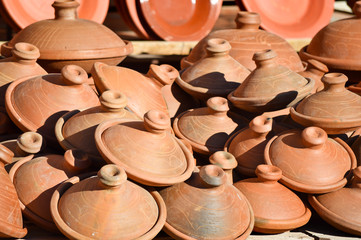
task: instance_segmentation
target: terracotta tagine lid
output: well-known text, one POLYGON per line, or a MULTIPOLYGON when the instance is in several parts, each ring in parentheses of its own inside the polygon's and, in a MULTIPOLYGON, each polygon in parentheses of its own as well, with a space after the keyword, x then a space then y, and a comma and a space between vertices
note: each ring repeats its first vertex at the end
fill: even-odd
POLYGON ((118 118, 125 119, 139 119, 136 115, 126 110, 127 100, 126 96, 118 91, 109 90, 102 93, 100 99, 101 106, 93 107, 82 111, 76 110, 67 113, 58 120, 55 127, 55 134, 59 143, 65 150, 72 149, 79 149, 87 153, 90 158, 100 164, 105 163, 98 151, 96 147, 94 136, 95 130, 98 125, 105 120, 118 118))
POLYGON ((208 39, 215 38, 221 38, 227 40, 233 48, 229 51, 231 56, 248 69, 252 70, 256 68, 256 64, 252 61, 252 57, 255 52, 264 50, 265 49, 272 49, 277 53, 278 57, 276 60, 277 64, 283 65, 296 72, 304 71, 302 63, 297 53, 287 41, 280 37, 272 33, 261 30, 259 28, 261 21, 259 14, 254 12, 241 11, 237 15, 235 21, 238 29, 227 29, 215 31, 211 33, 197 44, 186 58, 183 58, 181 62, 181 68, 183 69, 191 65, 200 59, 206 57, 206 51, 204 46, 207 44, 208 39))
POLYGON ((129 178, 142 184, 154 186, 165 186, 184 181, 190 177, 195 165, 194 159, 187 147, 170 132, 170 120, 166 113, 156 110, 151 110, 145 114, 144 121, 135 120, 119 119, 109 120, 102 123, 96 129, 95 136, 96 146, 103 157, 107 162, 116 164, 124 168, 129 178))
POLYGON ((15 45, 12 51, 12 57, 7 58, 0 60, 0 105, 5 107, 5 93, 8 86, 11 82, 20 78, 29 76, 38 75, 43 75, 48 73, 39 65, 36 62, 40 55, 39 51, 33 44, 23 43, 20 42, 15 45))
POLYGON ((302 72, 298 72, 298 74, 306 78, 312 78, 315 82, 315 84, 313 90, 310 92, 314 93, 323 89, 324 86, 321 80, 324 75, 325 74, 329 71, 326 65, 314 59, 308 59, 307 62, 307 66, 306 70, 302 72))
POLYGON ((353 11, 356 16, 354 17, 333 22, 329 24, 318 32, 313 38, 309 45, 300 50, 300 55, 302 59, 315 59, 325 64, 330 68, 348 70, 354 70, 361 71, 361 63, 359 59, 361 52, 358 47, 361 39, 361 1, 354 3, 353 11))
POLYGON ((355 155, 349 146, 339 138, 332 139, 328 137, 326 132, 320 128, 316 127, 309 127, 303 130, 294 130, 286 131, 272 138, 267 144, 265 150, 265 163, 279 167, 282 171, 282 177, 280 182, 292 189, 300 192, 311 193, 325 193, 337 190, 345 186, 349 177, 349 171, 356 167, 357 163, 355 155))
POLYGON ((239 126, 240 123, 242 125, 246 122, 241 118, 236 119, 235 115, 230 114, 227 99, 220 97, 213 97, 207 100, 207 107, 189 110, 179 115, 174 119, 173 126, 174 132, 179 138, 187 140, 191 144, 194 151, 206 155, 210 155, 215 152, 223 150, 223 147, 229 137, 239 126))
POLYGON ((102 167, 96 176, 83 179, 79 177, 74 177, 60 185, 53 195, 51 201, 51 211, 54 221, 61 232, 70 239, 152 239, 161 231, 166 219, 166 208, 164 202, 158 192, 154 191, 148 191, 132 182, 127 180, 127 174, 121 167, 114 165, 107 165, 102 167))
POLYGON ((264 150, 266 145, 270 138, 274 136, 272 129, 273 119, 262 115, 256 117, 249 123, 249 127, 242 129, 235 133, 229 138, 225 144, 225 150, 231 153, 236 159, 238 163, 237 171, 243 175, 252 177, 256 176, 255 171, 257 166, 264 163, 264 150))
POLYGON ((311 211, 296 194, 278 182, 282 176, 282 172, 278 167, 262 164, 257 166, 256 172, 257 178, 251 178, 237 182, 233 185, 244 194, 250 203, 254 212, 255 218, 254 232, 258 232, 272 234, 288 231, 305 225, 309 220, 311 216, 311 211), (268 204, 264 204, 266 200, 268 204))
POLYGON ((236 168, 238 164, 236 159, 235 158, 231 153, 224 151, 217 151, 209 157, 209 162, 214 165, 216 165, 222 168, 227 177, 227 182, 232 185, 233 183, 233 169, 235 169, 236 168))
POLYGON ((292 106, 309 94, 314 86, 314 79, 307 79, 294 72, 285 66, 277 64, 276 60, 277 56, 276 52, 270 49, 254 53, 253 59, 257 66, 238 88, 229 94, 228 98, 236 107, 249 112, 261 112, 277 110, 292 106))
POLYGON ((225 97, 239 86, 250 73, 250 71, 230 56, 229 53, 231 47, 228 41, 220 38, 212 38, 207 41, 206 49, 207 55, 186 69, 181 74, 181 76, 176 79, 177 84, 185 91, 194 97, 202 100, 206 100, 211 97, 218 96, 225 97))
POLYGON ((327 222, 334 227, 342 231, 355 235, 361 236, 361 209, 360 205, 361 197, 361 167, 359 166, 353 170, 353 177, 352 184, 349 186, 333 192, 320 195, 310 195, 308 199, 313 208, 314 208, 321 218, 327 222))
POLYGON ((322 79, 325 86, 323 90, 308 97, 303 100, 294 108, 290 109, 291 116, 294 121, 306 127, 309 126, 317 126, 322 128, 329 134, 340 134, 355 130, 361 125, 361 97, 358 95, 349 91, 345 87, 345 83, 347 82, 347 78, 344 74, 338 73, 327 73, 322 79))
POLYGON ((75 65, 67 65, 62 69, 61 73, 44 75, 40 76, 26 77, 13 82, 9 86, 5 95, 7 111, 11 119, 21 130, 38 132, 49 141, 57 143, 54 133, 54 127, 56 122, 62 115, 68 111, 93 107, 99 105, 99 101, 97 96, 90 86, 84 83, 87 79, 87 73, 81 68, 75 65))
POLYGON ((78 19, 77 14, 77 10, 79 3, 74 0, 55 0, 52 5, 55 10, 55 19, 44 20, 33 23, 22 30, 7 44, 10 48, 19 42, 25 42, 30 43, 39 48, 40 52, 39 64, 49 72, 59 72, 64 65, 72 64, 76 64, 82 67, 89 73, 94 62, 99 61, 112 65, 116 65, 132 52, 133 48, 131 42, 125 42, 115 33, 103 25, 86 19, 78 19))
POLYGON ((248 201, 241 192, 232 185, 228 183, 226 175, 220 167, 215 165, 207 165, 200 168, 200 171, 194 172, 191 178, 186 181, 161 190, 160 194, 164 200, 167 208, 167 219, 164 227, 164 231, 173 238, 178 239, 246 239, 250 234, 253 228, 254 220, 253 212, 248 201), (185 213, 187 221, 184 221, 185 213))
POLYGON ((158 66, 151 63, 148 73, 144 75, 136 71, 123 67, 109 66, 103 63, 98 62, 93 65, 92 74, 96 87, 100 93, 110 89, 119 91, 126 95, 128 99, 128 108, 139 117, 142 118, 147 111, 155 109, 167 112, 167 105, 164 98, 163 98, 161 90, 163 86, 171 84, 179 74, 175 68, 169 65, 165 64, 158 66))
POLYGON ((50 213, 50 200, 53 193, 59 184, 73 176, 83 173, 89 170, 91 163, 86 154, 78 150, 67 150, 64 155, 49 154, 32 159, 31 156, 19 160, 11 169, 9 173, 10 177, 13 182, 18 194, 21 208, 24 215, 38 225, 48 230, 54 231, 58 231, 54 223, 50 213))
POLYGON ((23 227, 23 221, 21 211, 17 194, 14 186, 9 176, 4 167, 5 164, 10 164, 14 155, 10 150, 3 145, 0 144, 0 179, 1 183, 0 188, 0 203, 1 207, 0 216, 0 238, 23 238, 27 233, 27 229, 23 227))

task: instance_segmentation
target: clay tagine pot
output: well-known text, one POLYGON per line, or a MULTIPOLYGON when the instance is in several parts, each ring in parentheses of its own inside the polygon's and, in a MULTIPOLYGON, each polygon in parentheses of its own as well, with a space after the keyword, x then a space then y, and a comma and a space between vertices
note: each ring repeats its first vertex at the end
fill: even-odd
POLYGON ((269 165, 273 165, 279 167, 282 171, 282 177, 279 181, 291 189, 301 192, 310 193, 325 193, 337 190, 345 186, 350 175, 350 171, 357 166, 356 158, 353 152, 349 146, 339 138, 332 139, 328 137, 326 132, 320 128, 316 127, 309 127, 302 130, 294 130, 286 131, 274 137, 267 143, 264 154, 265 158, 265 162, 269 165))
POLYGON ((321 80, 325 73, 326 74, 328 71, 328 69, 326 65, 314 59, 308 59, 307 61, 307 65, 306 70, 302 72, 299 72, 297 73, 306 78, 312 78, 315 82, 315 84, 313 90, 310 92, 314 93, 319 91, 323 89, 324 86, 321 80))
POLYGON ((286 108, 294 105, 310 93, 314 86, 314 79, 305 78, 294 72, 288 68, 275 62, 277 55, 275 51, 270 49, 258 52, 257 52, 252 56, 257 66, 238 88, 229 94, 228 98, 237 108, 251 112, 260 112, 273 111, 286 108))
POLYGON ((223 147, 230 135, 236 131, 240 125, 245 125, 246 120, 229 112, 228 102, 227 99, 220 97, 213 97, 207 100, 207 107, 189 110, 181 114, 174 119, 173 126, 174 132, 179 138, 187 140, 191 144, 194 151, 206 155, 210 155, 217 151, 222 151, 223 147))
POLYGON ((206 47, 207 56, 206 56, 187 68, 182 72, 180 77, 177 77, 176 82, 182 89, 194 97, 205 101, 211 97, 218 96, 225 97, 239 86, 250 73, 251 72, 229 55, 231 48, 229 42, 223 39, 218 38, 208 39, 206 47))
POLYGON ((200 171, 194 172, 191 178, 186 181, 161 190, 160 194, 164 200, 167 208, 167 219, 163 230, 169 235, 176 239, 212 239, 216 240, 221 239, 246 239, 250 234, 253 228, 254 220, 253 211, 244 195, 232 185, 228 183, 226 175, 220 167, 215 165, 207 165, 200 168, 200 171), (187 221, 184 220, 185 216, 187 221))
POLYGON ((39 51, 33 44, 23 43, 20 42, 15 45, 12 51, 12 57, 7 58, 0 60, 0 106, 5 106, 5 93, 8 86, 11 82, 20 78, 36 75, 43 75, 48 73, 39 65, 36 62, 40 55, 39 51))
POLYGON ((227 177, 227 181, 229 184, 233 184, 233 169, 235 169, 236 168, 238 163, 234 156, 230 153, 225 151, 217 151, 209 157, 209 162, 214 165, 216 165, 222 168, 227 177))
POLYGON ((224 150, 231 153, 236 159, 238 163, 237 170, 241 175, 252 177, 256 176, 255 171, 257 166, 264 163, 264 150, 267 143, 274 135, 272 131, 272 127, 273 121, 272 119, 262 115, 253 119, 249 124, 249 128, 244 128, 240 130, 235 133, 229 138, 225 144, 224 150))
POLYGON ((49 72, 59 72, 65 65, 74 64, 81 66, 89 73, 93 64, 98 61, 113 65, 117 65, 128 55, 134 50, 130 42, 125 42, 115 33, 103 25, 89 20, 77 18, 77 10, 79 3, 74 0, 56 0, 52 5, 55 10, 55 19, 44 20, 36 22, 28 26, 15 35, 13 39, 7 43, 7 48, 12 48, 17 42, 26 42, 35 45, 40 51, 40 57, 38 62, 43 68, 49 72))
POLYGON ((207 43, 208 39, 215 38, 221 38, 227 40, 233 48, 230 51, 230 56, 232 57, 244 66, 252 71, 256 66, 252 59, 255 52, 264 50, 265 49, 271 49, 275 51, 278 56, 277 63, 285 66, 295 72, 299 72, 304 70, 302 63, 297 53, 287 41, 280 37, 272 33, 261 30, 259 28, 261 21, 259 14, 252 12, 242 11, 237 14, 235 21, 236 21, 237 29, 227 29, 215 31, 211 33, 196 45, 188 56, 182 59, 181 64, 181 68, 183 69, 190 66, 200 59, 206 57, 206 51, 205 46, 207 43))
POLYGON ((161 89, 165 85, 170 85, 179 74, 175 68, 169 65, 165 64, 158 66, 151 63, 148 73, 144 75, 128 68, 113 66, 109 66, 103 63, 98 62, 93 65, 92 74, 96 87, 99 93, 101 93, 107 90, 116 90, 121 92, 127 96, 128 100, 128 108, 140 118, 142 118, 147 111, 157 109, 155 110, 167 111, 167 105, 164 98, 163 98, 161 89))
POLYGON ((99 105, 99 101, 97 96, 90 86, 85 83, 87 79, 87 74, 83 69, 78 66, 72 65, 67 65, 62 69, 61 73, 51 74, 39 76, 27 77, 19 79, 10 84, 7 90, 5 98, 6 100, 6 109, 12 121, 24 132, 29 131, 39 132, 49 142, 57 144, 54 132, 54 127, 58 119, 65 113, 72 110, 89 108, 99 105))
POLYGON ((23 227, 23 221, 21 211, 17 194, 14 186, 9 176, 4 167, 5 164, 11 163, 14 155, 9 149, 4 146, 0 144, 0 179, 1 183, 0 188, 0 203, 1 207, 0 216, 0 238, 23 238, 27 233, 27 229, 23 227))
POLYGON ((317 126, 325 130, 329 134, 340 134, 356 130, 357 128, 361 126, 361 97, 358 95, 349 91, 345 88, 345 84, 347 81, 347 77, 340 73, 327 73, 322 79, 325 86, 323 90, 312 95, 311 95, 300 102, 296 107, 292 107, 290 111, 292 119, 296 122, 306 127, 309 126, 317 126))
POLYGON ((321 218, 334 227, 342 231, 355 235, 361 236, 361 209, 360 205, 361 197, 361 167, 359 166, 353 170, 353 179, 351 185, 349 186, 333 192, 320 195, 310 195, 308 199, 312 207, 314 208, 321 218))
POLYGON ((152 239, 161 231, 166 219, 166 208, 164 202, 158 192, 153 190, 148 191, 132 182, 127 180, 127 174, 121 167, 114 165, 106 165, 100 169, 97 175, 84 179, 80 177, 74 177, 60 185, 53 195, 51 201, 51 211, 54 221, 61 232, 70 239, 152 239))
POLYGON ((71 177, 88 171, 91 164, 91 162, 86 154, 78 150, 67 150, 64 155, 49 154, 32 159, 32 156, 25 157, 17 162, 11 169, 9 173, 10 177, 13 182, 19 197, 20 206, 25 216, 38 225, 45 229, 53 231, 58 231, 58 230, 53 221, 50 211, 50 204, 51 196, 58 186, 58 185, 71 177))
POLYGON ((116 164, 124 168, 129 178, 142 184, 153 186, 165 186, 184 181, 190 177, 195 166, 195 162, 191 153, 183 143, 170 133, 170 120, 166 113, 156 110, 151 110, 145 114, 144 121, 124 119, 117 119, 105 121, 98 126, 95 132, 95 139, 96 145, 100 153, 107 162, 116 164))
POLYGON ((82 111, 76 110, 67 113, 58 120, 55 126, 55 134, 59 143, 65 150, 72 149, 79 149, 87 153, 89 157, 98 165, 104 165, 105 161, 103 160, 96 147, 94 136, 95 130, 98 125, 105 120, 118 118, 125 119, 139 119, 136 115, 126 110, 127 100, 126 96, 118 91, 109 90, 102 93, 100 100, 101 106, 93 107, 82 111))
POLYGON ((278 167, 262 164, 257 166, 256 172, 257 178, 251 178, 237 182, 233 185, 242 192, 251 204, 255 217, 254 231, 257 232, 272 234, 285 232, 305 225, 309 220, 311 216, 311 212, 296 194, 278 182, 282 176, 282 172, 278 167))

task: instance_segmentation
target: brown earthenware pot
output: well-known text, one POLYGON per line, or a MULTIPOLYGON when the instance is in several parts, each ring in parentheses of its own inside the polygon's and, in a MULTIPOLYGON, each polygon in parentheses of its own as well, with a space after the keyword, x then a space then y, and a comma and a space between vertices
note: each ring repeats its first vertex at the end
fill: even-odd
POLYGON ((25 157, 17 162, 11 169, 9 174, 18 194, 21 208, 25 216, 38 225, 45 229, 53 231, 58 231, 54 223, 50 213, 50 201, 53 193, 59 184, 73 176, 86 172, 91 164, 91 162, 86 154, 77 150, 69 150, 65 152, 64 156, 52 154, 42 156, 32 159, 32 156, 25 157))
POLYGON ((233 183, 233 169, 235 169, 236 168, 238 164, 236 159, 235 158, 231 153, 224 151, 217 151, 209 157, 209 162, 214 165, 216 165, 222 168, 222 169, 226 175, 227 179, 227 182, 232 185, 233 183))
POLYGON ((195 162, 191 153, 183 143, 171 134, 170 129, 170 120, 166 113, 156 110, 151 110, 145 114, 144 121, 135 120, 119 119, 109 120, 99 124, 95 132, 95 139, 96 145, 100 153, 107 162, 116 164, 124 168, 129 178, 142 184, 153 186, 165 186, 184 181, 190 177, 195 166, 195 162))
POLYGON ((296 194, 278 182, 282 176, 282 172, 278 167, 262 164, 257 166, 255 173, 258 178, 252 178, 240 181, 233 185, 244 194, 251 204, 255 217, 255 222, 254 231, 258 232, 271 234, 285 232, 305 225, 309 220, 311 216, 311 212, 296 194))
POLYGON ((269 49, 254 53, 253 59, 257 66, 238 88, 229 94, 228 98, 236 107, 249 112, 262 112, 279 110, 294 105, 310 93, 314 86, 314 79, 307 79, 294 72, 288 68, 276 62, 277 55, 275 51, 269 49))
POLYGON ((66 112, 76 109, 83 109, 93 107, 99 105, 99 101, 97 96, 90 86, 84 83, 87 79, 87 73, 80 67, 73 65, 67 65, 62 70, 62 74, 51 74, 39 76, 27 77, 19 79, 10 84, 6 93, 6 109, 11 119, 21 130, 39 132, 47 140, 51 143, 57 144, 54 132, 54 127, 58 119, 66 112))
POLYGON ((265 49, 272 49, 277 53, 278 57, 276 60, 277 64, 283 65, 296 72, 303 71, 303 65, 297 53, 287 41, 276 35, 259 29, 261 21, 258 13, 242 11, 237 14, 235 21, 236 21, 237 29, 228 29, 215 31, 211 33, 196 45, 188 56, 182 59, 181 64, 181 68, 183 69, 190 66, 200 59, 206 57, 206 51, 204 46, 207 44, 208 39, 215 38, 221 38, 227 40, 232 47, 230 54, 231 56, 244 66, 252 71, 256 66, 252 59, 253 54, 258 51, 261 51, 265 49))
POLYGON ((167 208, 167 219, 163 230, 172 237, 176 239, 212 239, 216 240, 221 239, 246 239, 252 231, 254 222, 253 211, 244 195, 232 185, 227 183, 226 176, 222 169, 218 166, 214 165, 207 165, 200 168, 200 171, 194 172, 191 178, 184 182, 171 186, 160 191, 160 194, 164 200, 167 208))
POLYGON ((358 95, 349 91, 345 88, 345 84, 347 81, 347 77, 340 73, 327 73, 322 79, 325 86, 323 90, 312 95, 311 95, 300 102, 296 107, 292 107, 290 111, 292 119, 296 122, 306 127, 309 126, 317 126, 325 130, 329 134, 340 134, 355 130, 361 125, 361 97, 358 95))
POLYGON ((194 63, 193 65, 185 69, 181 74, 181 76, 177 77, 176 82, 182 89, 194 97, 206 101, 208 98, 216 96, 227 97, 228 94, 239 86, 250 73, 251 72, 229 55, 231 48, 229 42, 220 38, 208 39, 206 47, 207 56, 194 63))
POLYGON ((8 47, 12 47, 19 42, 26 42, 34 45, 40 50, 40 57, 37 62, 48 72, 59 72, 65 65, 74 64, 81 66, 89 73, 93 64, 99 61, 112 65, 116 65, 132 52, 133 48, 131 42, 125 42, 115 33, 103 25, 89 20, 77 18, 77 10, 79 3, 74 0, 55 0, 53 4, 55 11, 55 19, 43 20, 32 24, 28 26, 15 35, 11 41, 7 43, 8 47))
POLYGON ((70 239, 152 239, 161 231, 166 219, 166 208, 164 202, 158 192, 152 190, 148 191, 139 186, 131 181, 127 181, 127 175, 121 167, 114 165, 106 165, 100 169, 97 175, 84 179, 81 177, 74 177, 60 185, 53 195, 51 201, 51 213, 55 223, 61 232, 70 239))
POLYGON ((350 171, 357 166, 356 158, 350 147, 339 138, 332 139, 328 137, 326 132, 320 128, 316 127, 309 127, 303 130, 294 130, 286 131, 274 137, 267 143, 264 154, 265 158, 265 162, 269 165, 273 165, 279 167, 282 171, 282 177, 279 181, 288 187, 299 192, 312 193, 325 193, 337 190, 345 186, 350 175, 350 171))
POLYGON ((313 89, 310 93, 314 93, 323 89, 324 86, 321 80, 324 75, 324 74, 328 72, 328 69, 326 65, 314 59, 308 59, 307 62, 307 66, 306 70, 302 72, 298 72, 298 74, 306 78, 312 78, 315 82, 315 84, 313 89))
POLYGON ((157 65, 151 64, 148 72, 145 76, 136 71, 123 67, 109 66, 103 63, 98 62, 93 65, 92 74, 96 87, 99 93, 101 93, 107 90, 116 90, 121 92, 127 96, 128 100, 128 108, 139 117, 142 118, 147 111, 155 109, 167 112, 167 105, 162 95, 162 86, 171 84, 179 74, 175 68, 169 65, 165 64, 159 66, 157 65))

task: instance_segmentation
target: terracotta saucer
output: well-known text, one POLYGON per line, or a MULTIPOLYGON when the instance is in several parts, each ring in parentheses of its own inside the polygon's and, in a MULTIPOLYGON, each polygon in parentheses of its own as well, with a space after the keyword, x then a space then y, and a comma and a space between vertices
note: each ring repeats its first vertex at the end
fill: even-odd
POLYGON ((222 1, 218 0, 210 1, 179 1, 160 0, 156 1, 138 1, 139 7, 140 20, 142 21, 144 27, 155 34, 162 39, 170 41, 180 41, 185 40, 190 41, 195 40, 199 40, 206 36, 211 30, 220 13, 222 5, 222 1))

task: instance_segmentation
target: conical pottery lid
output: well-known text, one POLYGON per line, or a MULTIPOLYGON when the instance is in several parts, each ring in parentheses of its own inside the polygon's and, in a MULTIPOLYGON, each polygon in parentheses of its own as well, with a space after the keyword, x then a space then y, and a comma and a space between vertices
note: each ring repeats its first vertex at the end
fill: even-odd
POLYGON ((353 178, 351 186, 343 188, 339 190, 333 192, 320 195, 309 196, 309 201, 312 206, 321 217, 327 222, 336 228, 342 231, 350 233, 356 235, 361 236, 361 209, 360 205, 361 197, 361 167, 357 167, 357 168, 353 170, 353 178))
POLYGON ((357 46, 358 46, 361 39, 361 2, 356 2, 353 8, 353 11, 356 16, 348 19, 342 19, 338 21, 332 22, 318 32, 313 38, 309 45, 303 48, 300 52, 302 59, 315 59, 323 63, 332 68, 348 70, 361 70, 361 63, 359 59, 361 52, 357 46))
POLYGON ((97 96, 91 87, 84 82, 87 80, 87 73, 80 67, 73 65, 67 65, 62 70, 62 74, 52 74, 22 78, 10 84, 6 93, 6 105, 7 111, 11 119, 18 127, 24 131, 37 131, 42 134, 45 138, 51 141, 56 142, 54 134, 54 126, 59 117, 68 111, 93 107, 99 105, 99 101, 97 96))
POLYGON ((338 73, 327 73, 322 79, 325 86, 323 90, 312 95, 311 95, 303 100, 294 108, 290 110, 292 119, 303 126, 317 126, 322 128, 329 134, 336 134, 345 133, 354 130, 360 126, 361 126, 361 97, 358 95, 349 91, 345 87, 345 83, 347 82, 347 78, 344 74, 338 73))
POLYGON ((170 129, 170 120, 166 113, 156 110, 151 110, 145 114, 144 121, 120 119, 109 120, 100 124, 96 129, 95 136, 96 146, 101 154, 107 162, 116 164, 123 167, 131 179, 140 183, 153 186, 162 186, 171 185, 185 180, 189 178, 194 168, 195 163, 192 155, 183 143, 171 134, 170 129))
POLYGON ((284 132, 270 140, 267 145, 265 151, 265 160, 267 164, 279 167, 282 171, 282 177, 281 182, 292 189, 297 191, 309 193, 324 193, 336 190, 341 188, 346 184, 349 171, 356 167, 356 157, 348 145, 338 138, 332 139, 328 137, 326 132, 320 128, 316 127, 309 127, 303 130, 292 130, 284 132))
POLYGON ((151 110, 155 110, 167 111, 167 105, 162 95, 161 90, 163 86, 171 84, 178 75, 178 71, 172 66, 165 64, 158 66, 151 63, 148 73, 144 75, 128 68, 114 66, 110 66, 100 62, 93 64, 92 73, 96 87, 100 93, 110 89, 119 91, 126 95, 128 99, 128 108, 139 117, 142 118, 147 111, 151 110))
POLYGON ((286 67, 277 63, 275 60, 277 56, 276 52, 270 49, 258 52, 257 52, 252 56, 257 66, 238 88, 228 95, 228 99, 238 108, 252 112, 261 112, 279 110, 294 105, 308 94, 310 93, 314 85, 314 79, 305 79, 305 78, 286 67))
POLYGON ((225 172, 219 166, 213 165, 208 165, 201 168, 199 172, 194 172, 191 178, 186 181, 161 190, 160 194, 164 200, 167 208, 167 218, 164 230, 169 235, 178 239, 244 239, 248 237, 253 228, 254 216, 249 204, 244 195, 232 185, 227 183, 225 172))
POLYGON ((56 136, 59 142, 64 149, 71 149, 75 148, 83 151, 92 156, 100 157, 100 155, 96 148, 94 136, 95 130, 98 125, 105 120, 118 118, 125 119, 138 119, 134 114, 126 110, 127 100, 126 96, 118 91, 109 90, 102 93, 100 99, 101 106, 99 106, 87 109, 80 112, 76 110, 63 115, 57 122, 55 129, 56 136))
POLYGON ((32 159, 27 157, 17 162, 10 170, 9 174, 13 182, 19 197, 21 207, 24 214, 30 219, 39 225, 46 229, 56 231, 57 229, 53 222, 50 212, 50 200, 53 193, 59 184, 73 176, 83 173, 89 170, 91 163, 86 154, 78 150, 67 150, 64 155, 49 154, 32 159))
POLYGON ((160 211, 163 211, 164 203, 161 199, 134 183, 127 180, 127 175, 121 167, 114 165, 106 165, 100 169, 97 175, 78 182, 71 186, 69 182, 60 186, 57 191, 53 196, 51 209, 54 220, 61 231, 67 236, 73 239, 137 239, 141 237, 144 239, 152 239, 157 233, 152 237, 148 232, 154 232, 155 228, 162 230, 157 226, 165 223, 165 217, 161 216, 160 211), (59 201, 59 189, 64 189, 59 201), (54 195, 58 197, 54 202, 54 195))
POLYGON ((181 61, 182 69, 191 65, 200 59, 206 56, 205 46, 207 43, 208 39, 215 38, 221 38, 227 40, 232 47, 230 55, 248 69, 253 70, 256 66, 252 59, 253 53, 266 49, 271 49, 275 51, 279 57, 276 60, 277 63, 289 67, 292 71, 299 72, 304 70, 302 63, 297 53, 288 42, 284 39, 272 33, 261 30, 259 28, 261 21, 259 13, 242 11, 237 14, 235 21, 236 21, 237 29, 228 29, 215 31, 211 33, 197 44, 186 58, 181 61))
POLYGON ((208 39, 206 47, 207 56, 201 59, 183 71, 180 77, 176 79, 177 84, 183 88, 188 93, 197 98, 206 99, 213 96, 220 96, 225 97, 239 86, 250 73, 250 71, 230 56, 229 57, 229 52, 231 49, 229 42, 220 38, 208 39))
POLYGON ((307 223, 311 216, 311 212, 296 194, 281 184, 277 182, 282 176, 282 172, 278 167, 262 164, 257 167, 255 172, 258 178, 252 178, 240 181, 233 185, 244 194, 250 203, 254 212, 255 218, 255 224, 254 231, 265 233, 278 233, 301 227, 307 223))
POLYGON ((209 155, 217 151, 223 150, 224 145, 230 136, 238 127, 238 122, 242 124, 242 119, 231 118, 228 114, 229 108, 227 99, 220 97, 213 97, 207 100, 207 107, 189 110, 176 117, 173 123, 173 128, 177 136, 188 141, 192 146, 194 151, 204 154, 209 155))

